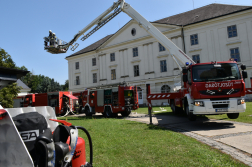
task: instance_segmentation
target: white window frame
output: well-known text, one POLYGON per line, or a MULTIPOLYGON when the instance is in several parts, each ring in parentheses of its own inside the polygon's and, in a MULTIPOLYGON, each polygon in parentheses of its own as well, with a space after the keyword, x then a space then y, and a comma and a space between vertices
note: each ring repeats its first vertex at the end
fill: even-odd
POLYGON ((92 58, 92 66, 96 66, 96 58, 92 58))
POLYGON ((93 83, 97 83, 97 73, 93 73, 93 83))
POLYGON ((134 65, 133 68, 134 73, 134 77, 136 77, 140 76, 140 74, 139 65, 134 65), (137 67, 137 68, 136 69, 136 67, 137 67))
POLYGON ((116 69, 111 69, 111 80, 116 80, 116 69))
POLYGON ((132 49, 133 53, 133 57, 138 57, 138 47, 136 47, 132 49))

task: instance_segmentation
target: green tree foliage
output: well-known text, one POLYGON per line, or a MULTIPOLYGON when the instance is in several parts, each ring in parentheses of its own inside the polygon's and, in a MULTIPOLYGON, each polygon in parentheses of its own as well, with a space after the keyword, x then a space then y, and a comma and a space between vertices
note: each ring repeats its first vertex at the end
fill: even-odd
MULTIPOLYGON (((18 87, 16 82, 0 90, 0 99, 1 105, 5 108, 12 108, 13 106, 13 98, 15 98, 17 96, 21 89, 21 87, 18 87)), ((10 68, 16 68, 16 64, 14 62, 11 57, 4 49, 0 48, 0 66, 10 68)))
POLYGON ((16 66, 14 62, 11 57, 4 49, 0 48, 0 66, 10 68, 15 68, 16 66))
MULTIPOLYGON (((68 90, 68 79, 65 84, 66 85, 61 85, 57 82, 55 80, 43 75, 34 75, 34 73, 32 72, 30 72, 21 78, 22 82, 23 82, 31 89, 30 93, 40 93, 53 92, 65 90, 68 90)), ((0 48, 0 66, 11 68, 14 68, 22 70, 28 71, 28 70, 25 66, 17 67, 15 63, 12 59, 11 57, 4 49, 0 48)), ((11 90, 4 90, 3 89, 4 93, 0 91, 0 97, 1 99, 1 95, 7 95, 7 93, 14 93, 15 95, 12 99, 17 96, 17 91, 11 90)), ((16 88, 16 90, 20 90, 21 89, 14 86, 11 86, 5 89, 12 89, 16 88)), ((10 105, 6 105, 7 106, 11 106, 12 103, 13 105, 13 100, 12 102, 11 100, 10 105)), ((11 98, 7 98, 5 99, 9 99, 11 98)))
POLYGON ((69 80, 66 80, 64 85, 62 85, 62 89, 65 91, 68 91, 69 87, 69 80))
POLYGON ((21 89, 21 87, 17 86, 17 83, 14 83, 10 85, 2 89, 1 88, 0 95, 0 100, 2 107, 7 108, 12 108, 14 103, 13 98, 17 97, 17 96, 21 89))
POLYGON ((41 75, 41 79, 42 79, 38 86, 37 87, 36 91, 37 93, 41 93, 52 92, 61 91, 63 90, 61 85, 57 82, 53 81, 55 80, 48 77, 42 76, 41 75))

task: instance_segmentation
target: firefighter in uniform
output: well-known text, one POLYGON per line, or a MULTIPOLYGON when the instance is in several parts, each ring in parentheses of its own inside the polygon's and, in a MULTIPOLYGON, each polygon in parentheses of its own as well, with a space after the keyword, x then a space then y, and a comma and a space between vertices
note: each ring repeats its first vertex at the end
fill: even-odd
POLYGON ((76 114, 79 114, 79 105, 78 100, 76 100, 75 107, 76 114))
POLYGON ((53 36, 53 34, 51 30, 49 30, 49 37, 50 45, 52 45, 52 41, 51 40, 53 36))
POLYGON ((55 43, 56 37, 55 33, 53 33, 51 38, 50 39, 51 44, 49 45, 54 45, 55 43))

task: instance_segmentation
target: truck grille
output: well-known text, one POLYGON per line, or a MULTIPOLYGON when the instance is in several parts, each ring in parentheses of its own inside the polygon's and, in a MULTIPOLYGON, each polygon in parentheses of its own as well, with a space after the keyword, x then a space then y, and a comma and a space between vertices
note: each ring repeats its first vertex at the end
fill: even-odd
MULTIPOLYGON (((198 91, 202 94, 205 95, 215 96, 218 95, 216 96, 221 95, 230 95, 228 94, 227 93, 231 90, 229 89, 222 89, 220 93, 218 90, 211 90, 211 93, 207 92, 206 90, 202 91, 198 91)), ((239 89, 233 89, 235 90, 230 93, 230 94, 234 94, 239 92, 241 90, 239 89)))
POLYGON ((229 101, 214 101, 212 102, 213 108, 228 108, 229 106, 229 101))
POLYGON ((217 105, 213 105, 213 108, 228 108, 228 104, 215 104, 217 105))

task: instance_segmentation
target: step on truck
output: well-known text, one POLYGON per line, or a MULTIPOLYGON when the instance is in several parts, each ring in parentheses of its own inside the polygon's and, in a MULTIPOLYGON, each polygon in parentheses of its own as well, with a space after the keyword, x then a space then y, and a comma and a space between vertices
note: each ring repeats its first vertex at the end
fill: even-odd
POLYGON ((110 117, 117 116, 119 112, 123 116, 127 116, 132 112, 130 111, 135 110, 139 108, 137 91, 137 87, 135 86, 130 86, 125 83, 117 83, 119 84, 115 84, 103 86, 99 86, 94 88, 90 88, 82 92, 77 92, 72 94, 79 98, 79 112, 77 113, 84 113, 88 116, 91 116, 96 113, 101 113, 106 117, 110 117))

